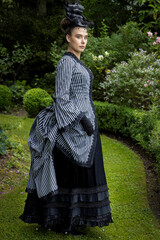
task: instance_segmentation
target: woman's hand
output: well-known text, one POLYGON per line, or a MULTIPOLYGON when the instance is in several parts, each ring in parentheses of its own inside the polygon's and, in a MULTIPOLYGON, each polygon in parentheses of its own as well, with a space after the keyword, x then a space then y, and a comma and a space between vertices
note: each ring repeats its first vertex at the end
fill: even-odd
POLYGON ((84 129, 85 132, 86 130, 87 135, 90 136, 92 135, 94 130, 93 131, 93 127, 89 119, 84 115, 82 119, 80 121, 84 129))

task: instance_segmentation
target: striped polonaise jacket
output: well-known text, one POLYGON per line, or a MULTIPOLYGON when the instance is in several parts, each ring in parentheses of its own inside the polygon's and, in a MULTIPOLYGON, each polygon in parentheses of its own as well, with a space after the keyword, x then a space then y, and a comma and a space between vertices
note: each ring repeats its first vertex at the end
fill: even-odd
POLYGON ((56 77, 54 101, 53 105, 44 109, 37 115, 31 128, 28 142, 31 154, 31 164, 29 176, 29 180, 27 186, 26 191, 31 193, 36 191, 39 198, 44 198, 49 195, 58 193, 58 187, 56 179, 56 175, 54 165, 54 161, 53 150, 56 145, 73 163, 83 167, 91 167, 93 163, 94 153, 97 137, 98 128, 94 105, 93 104, 92 95, 93 75, 92 71, 85 66, 81 60, 77 58, 72 52, 66 52, 60 60, 56 69, 57 73, 56 77), (85 115, 90 120, 93 126, 94 132, 90 137, 84 130, 80 120, 85 115))

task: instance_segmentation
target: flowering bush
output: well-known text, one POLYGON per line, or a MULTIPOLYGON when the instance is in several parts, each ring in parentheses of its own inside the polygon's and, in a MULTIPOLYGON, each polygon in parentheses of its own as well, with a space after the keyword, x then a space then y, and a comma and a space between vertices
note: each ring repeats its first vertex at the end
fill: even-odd
MULTIPOLYGON (((100 80, 101 78, 101 81, 105 79, 105 77, 106 73, 109 68, 110 63, 111 59, 110 56, 110 52, 109 52, 105 50, 107 49, 103 48, 98 51, 94 51, 88 47, 88 49, 86 49, 86 51, 83 57, 83 59, 86 65, 93 71, 95 78, 100 80)), ((94 41, 98 41, 95 39, 89 39, 94 41)))
POLYGON ((123 61, 115 66, 112 70, 109 75, 106 75, 106 79, 104 83, 100 83, 100 85, 103 90, 104 99, 110 103, 112 103, 120 105, 124 105, 130 107, 142 109, 149 109, 153 103, 159 106, 160 102, 160 81, 159 83, 160 75, 160 59, 156 59, 156 53, 152 53, 148 54, 144 50, 140 50, 130 54, 130 58, 128 62, 123 61))
POLYGON ((154 34, 150 31, 148 32, 147 33, 148 37, 149 37, 148 41, 149 41, 150 50, 156 52, 157 52, 158 56, 159 59, 160 57, 160 35, 159 37, 157 32, 154 33, 154 34))
POLYGON ((144 48, 146 45, 147 40, 147 36, 140 30, 138 24, 135 22, 128 22, 123 26, 119 27, 118 33, 114 33, 109 37, 105 31, 100 38, 94 37, 89 31, 89 35, 87 47, 85 51, 82 55, 82 60, 92 71, 94 75, 93 95, 93 99, 99 100, 103 101, 103 98, 99 84, 100 83, 105 81, 105 77, 116 64, 129 59, 130 57, 128 53, 135 50, 135 49, 144 48))

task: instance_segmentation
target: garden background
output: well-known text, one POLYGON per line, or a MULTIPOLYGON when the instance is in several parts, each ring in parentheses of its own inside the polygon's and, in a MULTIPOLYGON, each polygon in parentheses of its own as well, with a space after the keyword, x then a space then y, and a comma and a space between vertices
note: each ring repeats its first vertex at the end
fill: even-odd
MULTIPOLYGON (((160 176, 160 0, 124 0, 120 1, 114 0, 85 0, 79 1, 85 7, 84 14, 87 18, 94 21, 94 27, 90 29, 87 47, 80 58, 92 71, 94 75, 94 81, 92 93, 100 130, 104 133, 112 134, 131 140, 136 146, 140 146, 154 164, 158 177, 160 176)), ((66 50, 67 46, 63 33, 60 28, 59 23, 65 14, 62 0, 0 0, 0 117, 0 135, 1 191, 0 201, 4 209, 4 200, 9 203, 8 209, 12 208, 8 200, 12 198, 17 199, 18 184, 28 171, 30 162, 30 158, 27 143, 29 129, 34 118, 39 111, 53 103, 53 99, 56 73, 56 65, 66 50), (11 193, 14 188, 15 192, 11 193)), ((146 233, 148 227, 147 218, 143 235, 132 235, 132 239, 156 239, 154 234, 146 233)), ((104 159, 108 159, 107 169, 114 166, 105 155, 105 150, 112 140, 101 135, 104 147, 104 159)), ((103 239, 129 239, 129 235, 122 234, 121 238, 114 234, 115 229, 110 229, 111 237, 103 239)), ((154 229, 159 240, 158 226, 155 219, 154 229)), ((19 239, 11 235, 6 233, 4 239, 19 239)), ((9 222, 2 211, 3 221, 9 222)), ((117 157, 114 151, 112 160, 117 157)), ((141 168, 140 176, 144 174, 141 168)), ((21 206, 24 204, 21 197, 21 206)), ((7 229, 5 224, 2 230, 7 229)), ((136 225, 132 228, 134 233, 136 225)), ((24 188, 25 182, 20 188, 24 188)), ((132 159, 128 164, 132 164, 132 159)), ((120 225, 116 227, 120 230, 120 225)), ((118 178, 122 181, 122 177, 118 178)))

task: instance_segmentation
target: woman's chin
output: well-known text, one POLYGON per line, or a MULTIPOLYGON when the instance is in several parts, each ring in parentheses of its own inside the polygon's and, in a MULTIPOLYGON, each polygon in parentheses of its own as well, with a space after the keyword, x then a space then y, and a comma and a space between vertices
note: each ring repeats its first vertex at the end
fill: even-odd
POLYGON ((80 52, 83 52, 85 49, 86 48, 80 48, 80 52))

